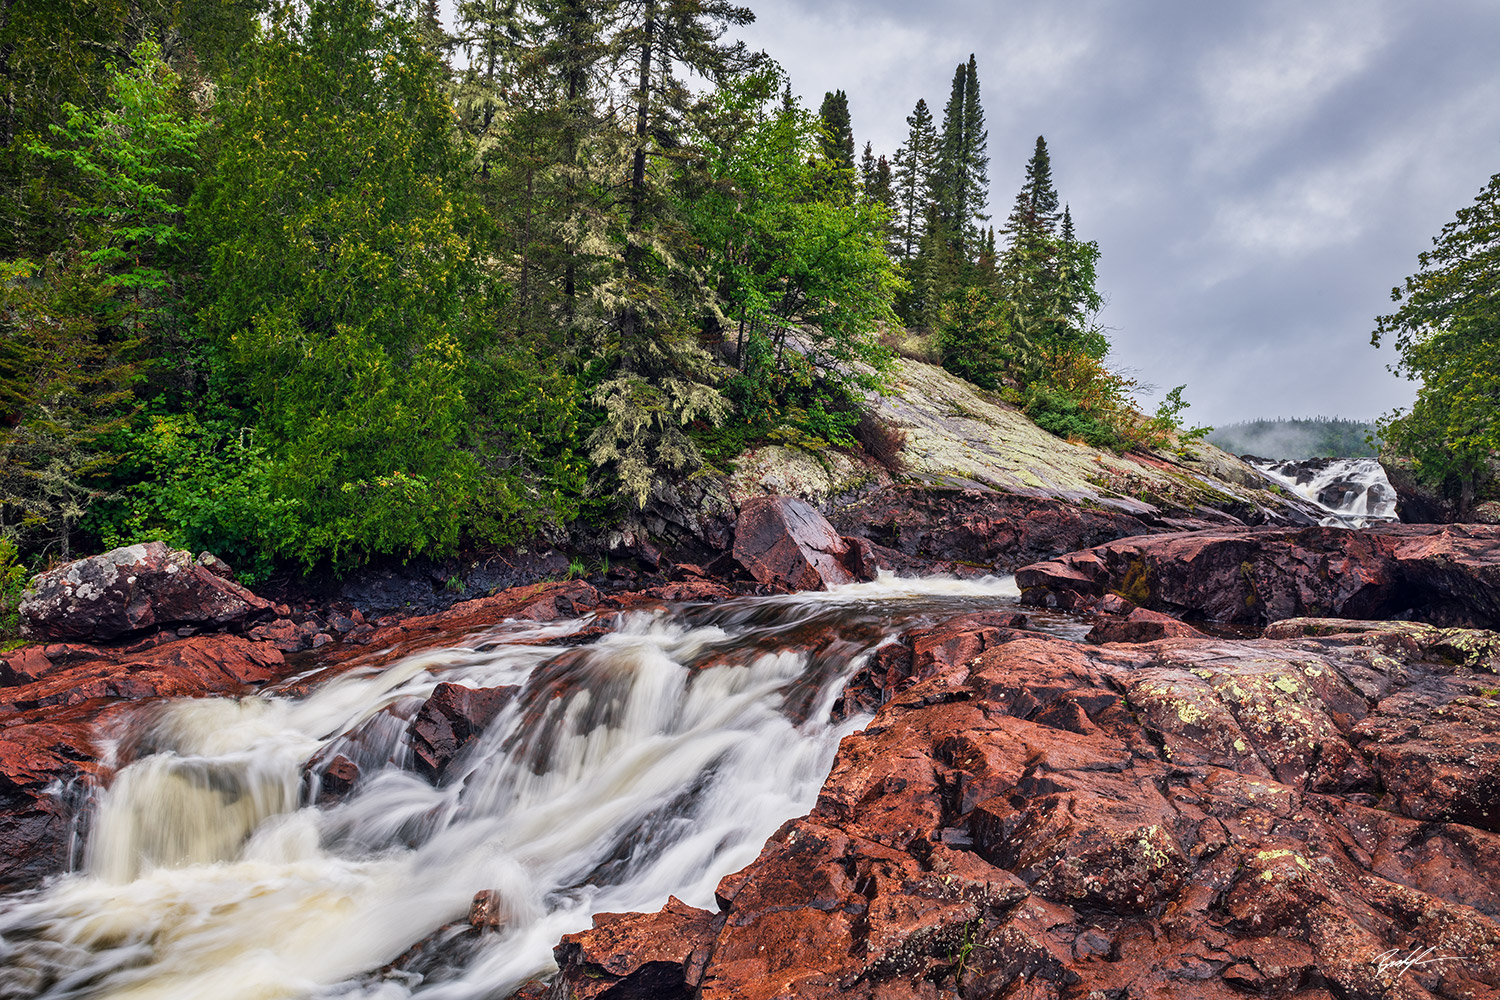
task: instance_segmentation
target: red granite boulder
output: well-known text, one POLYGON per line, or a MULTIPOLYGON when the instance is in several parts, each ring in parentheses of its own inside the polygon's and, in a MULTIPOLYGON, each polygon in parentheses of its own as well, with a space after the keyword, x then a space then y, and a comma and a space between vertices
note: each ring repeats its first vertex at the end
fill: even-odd
POLYGON ((243 627, 249 622, 274 616, 273 606, 227 578, 227 565, 207 554, 195 560, 190 553, 172 549, 160 541, 125 547, 66 564, 38 575, 30 584, 19 606, 24 636, 35 641, 72 641, 107 642, 156 628, 181 627, 218 630, 243 627))
POLYGON ((850 567, 850 546, 818 511, 804 500, 791 497, 768 496, 754 498, 745 503, 736 522, 732 557, 756 580, 766 586, 789 591, 820 590, 857 581, 850 567))

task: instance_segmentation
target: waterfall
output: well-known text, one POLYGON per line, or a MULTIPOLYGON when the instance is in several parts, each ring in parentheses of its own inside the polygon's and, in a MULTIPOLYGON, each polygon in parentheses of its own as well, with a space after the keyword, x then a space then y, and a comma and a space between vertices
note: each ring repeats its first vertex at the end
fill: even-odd
POLYGON ((1323 509, 1327 514, 1322 523, 1331 526, 1362 527, 1369 524, 1396 520, 1397 495, 1378 460, 1371 458, 1345 459, 1319 459, 1284 461, 1262 459, 1247 456, 1246 460, 1273 481, 1323 509))
MULTIPOLYGON (((455 1000, 497 996, 552 968, 551 950, 562 935, 588 927, 594 912, 657 909, 671 895, 710 909, 718 879, 750 863, 779 824, 810 809, 842 737, 868 720, 828 721, 844 682, 882 642, 918 623, 1017 602, 1012 580, 882 580, 826 593, 750 599, 626 614, 592 645, 557 645, 592 619, 542 626, 513 622, 386 666, 357 667, 297 698, 289 684, 254 697, 181 701, 142 710, 117 746, 119 774, 99 797, 83 868, 35 892, 0 900, 0 994, 6 997, 255 1000, 301 997, 455 1000), (516 687, 517 693, 434 784, 411 769, 408 723, 439 683, 478 688, 516 687), (481 889, 496 896, 503 923, 443 963, 381 971, 411 947, 464 917, 481 889), (331 761, 341 757, 359 767, 359 778, 344 797, 321 795, 331 761)), ((1057 630, 1074 636, 1088 626, 1058 618, 1057 630)))

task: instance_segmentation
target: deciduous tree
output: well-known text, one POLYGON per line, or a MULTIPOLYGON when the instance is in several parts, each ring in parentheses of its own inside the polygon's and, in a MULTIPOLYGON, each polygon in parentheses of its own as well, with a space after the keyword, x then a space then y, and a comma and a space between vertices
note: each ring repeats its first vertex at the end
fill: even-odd
POLYGON ((1396 310, 1378 318, 1371 344, 1379 347, 1388 337, 1401 356, 1391 370, 1421 383, 1410 411, 1397 410, 1379 422, 1379 430, 1389 446, 1414 458, 1420 475, 1434 484, 1442 484, 1457 502, 1460 520, 1471 514, 1479 481, 1500 450, 1500 174, 1494 175, 1472 204, 1461 209, 1433 240, 1433 248, 1418 255, 1419 270, 1391 291, 1396 310))

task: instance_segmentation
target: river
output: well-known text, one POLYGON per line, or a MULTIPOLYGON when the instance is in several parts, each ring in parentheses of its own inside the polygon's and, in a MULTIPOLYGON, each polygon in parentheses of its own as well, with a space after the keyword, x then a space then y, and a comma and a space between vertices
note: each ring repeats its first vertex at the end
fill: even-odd
MULTIPOLYGON (((829 720, 845 682, 873 650, 907 628, 968 611, 1014 607, 1019 596, 1011 579, 902 581, 889 577, 828 592, 624 613, 601 639, 581 646, 556 645, 598 623, 591 618, 545 625, 506 622, 392 664, 356 668, 303 694, 296 680, 248 698, 182 701, 147 707, 110 744, 118 771, 107 789, 96 790, 79 822, 79 869, 40 890, 0 900, 0 995, 4 997, 256 1000, 306 997, 452 1000, 505 996, 514 986, 552 971, 551 951, 562 935, 588 927, 595 912, 659 909, 670 895, 711 909, 716 882, 752 861, 777 826, 811 809, 842 737, 869 719, 829 720), (435 785, 414 772, 407 725, 419 707, 443 681, 480 689, 516 685, 520 692, 435 785), (342 799, 318 795, 323 771, 339 754, 358 765, 362 778, 342 799), (497 898, 502 926, 482 936, 466 933, 470 901, 483 889, 497 898), (424 939, 427 957, 385 968, 424 939)), ((1075 639, 1088 628, 1076 619, 1040 613, 1032 626, 1075 639)))

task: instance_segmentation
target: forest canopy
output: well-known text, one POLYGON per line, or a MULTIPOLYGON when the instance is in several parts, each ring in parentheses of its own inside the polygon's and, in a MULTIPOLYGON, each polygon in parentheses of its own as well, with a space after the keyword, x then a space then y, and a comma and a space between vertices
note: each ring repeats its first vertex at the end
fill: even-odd
POLYGON ((11 100, 0 109, 0 533, 3 568, 67 558, 76 548, 154 539, 227 557, 252 581, 283 567, 332 567, 501 545, 650 506, 677 482, 728 468, 745 448, 772 441, 806 449, 859 448, 868 394, 886 388, 895 348, 903 345, 1015 403, 1054 434, 1117 449, 1164 444, 1178 427, 1182 390, 1150 419, 1131 406, 1134 383, 1106 367, 1094 244, 1082 238, 1055 187, 1045 138, 1030 151, 1025 184, 998 228, 987 213, 989 152, 978 59, 959 62, 940 114, 919 100, 902 147, 887 156, 858 141, 844 90, 806 107, 777 63, 732 38, 754 13, 724 0, 462 0, 446 26, 431 2, 207 0, 151 5, 76 2, 15 8, 0 44, 11 100))

